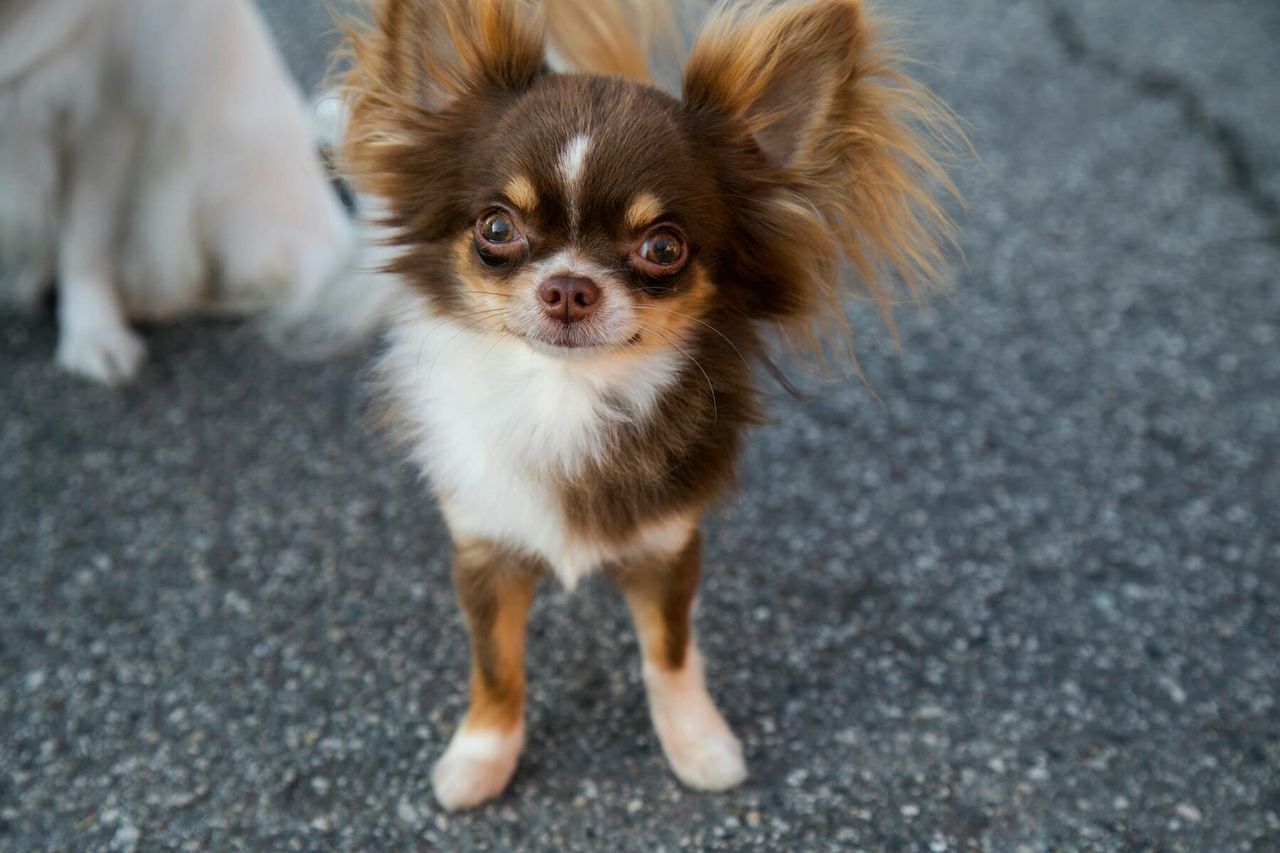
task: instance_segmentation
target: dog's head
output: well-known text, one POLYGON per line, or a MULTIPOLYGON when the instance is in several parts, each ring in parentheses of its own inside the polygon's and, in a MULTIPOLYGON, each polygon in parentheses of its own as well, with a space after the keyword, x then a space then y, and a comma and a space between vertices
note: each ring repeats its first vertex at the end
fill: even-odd
MULTIPOLYGON (((840 325, 839 284, 846 259, 870 295, 887 307, 886 269, 894 269, 910 283, 935 276, 943 260, 938 239, 948 225, 929 188, 945 179, 928 144, 946 124, 946 114, 928 94, 898 72, 865 18, 859 0, 740 4, 716 12, 695 42, 684 70, 682 99, 618 74, 550 72, 546 64, 548 16, 579 14, 592 3, 510 0, 381 0, 370 26, 354 34, 347 90, 353 116, 344 155, 358 187, 383 199, 402 251, 393 268, 431 298, 436 312, 521 339, 537 350, 565 358, 634 348, 679 347, 721 318, 776 322, 784 326, 840 325)), ((594 69, 642 75, 631 66, 594 69)))

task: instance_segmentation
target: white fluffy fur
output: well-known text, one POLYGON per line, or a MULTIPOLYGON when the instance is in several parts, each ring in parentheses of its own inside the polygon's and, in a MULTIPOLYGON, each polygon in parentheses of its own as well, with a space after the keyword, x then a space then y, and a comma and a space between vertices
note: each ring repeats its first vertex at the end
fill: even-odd
POLYGON ((350 227, 327 182, 313 147, 306 109, 251 0, 7 0, 0 13, 0 294, 30 304, 57 278, 61 295, 59 360, 67 368, 106 383, 127 380, 142 359, 142 343, 126 328, 129 320, 164 320, 198 311, 244 311, 279 305, 280 317, 295 324, 317 314, 345 269, 351 248, 350 227))
POLYGON ((741 745, 716 707, 706 688, 702 660, 695 646, 688 649, 684 668, 674 672, 665 670, 646 661, 643 670, 652 721, 667 759, 678 778, 692 788, 718 792, 737 786, 745 780, 747 772, 741 745))
POLYGON ((460 729, 456 732, 445 752, 435 765, 432 772, 432 785, 437 798, 445 810, 454 811, 472 807, 495 797, 505 788, 513 774, 525 741, 525 725, 521 723, 511 731, 460 729))
POLYGON ((439 494, 453 533, 497 541, 545 559, 568 588, 600 564, 632 553, 675 552, 687 542, 695 520, 677 513, 620 547, 575 537, 559 514, 554 485, 558 477, 575 474, 585 462, 602 454, 610 421, 649 416, 661 390, 675 379, 680 366, 680 353, 668 350, 645 355, 627 354, 568 359, 536 351, 520 339, 483 332, 467 322, 432 317, 423 299, 409 296, 398 314, 382 369, 417 434, 415 456, 439 494))
MULTIPOLYGON (((553 276, 581 276, 595 281, 601 287, 601 295, 590 318, 577 324, 586 327, 588 338, 603 347, 613 349, 622 345, 641 330, 640 315, 634 298, 615 273, 583 257, 573 249, 563 249, 547 258, 529 263, 524 271, 512 278, 509 285, 518 297, 510 306, 488 297, 483 301, 487 306, 501 311, 509 328, 517 330, 531 339, 553 337, 560 331, 561 323, 548 317, 544 311, 536 290, 542 282, 553 276)), ((586 347, 570 350, 547 344, 544 351, 558 360, 571 359, 590 359, 596 347, 586 347)))
POLYGON ((578 225, 580 204, 580 188, 582 175, 591 143, 590 135, 583 133, 578 133, 572 137, 561 154, 558 165, 565 192, 565 197, 569 210, 571 227, 576 229, 578 225))

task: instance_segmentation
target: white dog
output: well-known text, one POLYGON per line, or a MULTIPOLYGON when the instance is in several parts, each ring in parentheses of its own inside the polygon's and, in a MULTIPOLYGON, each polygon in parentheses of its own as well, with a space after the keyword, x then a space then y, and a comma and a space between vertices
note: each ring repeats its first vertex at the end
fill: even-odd
POLYGON ((353 248, 352 228, 328 183, 314 147, 306 107, 251 0, 3 0, 0 4, 0 296, 31 305, 57 280, 59 339, 56 361, 69 371, 112 385, 134 376, 146 352, 129 321, 160 321, 198 312, 242 312, 269 308, 285 323, 316 315, 331 327, 305 330, 309 340, 345 335, 365 323, 332 308, 335 281, 346 277, 353 248))

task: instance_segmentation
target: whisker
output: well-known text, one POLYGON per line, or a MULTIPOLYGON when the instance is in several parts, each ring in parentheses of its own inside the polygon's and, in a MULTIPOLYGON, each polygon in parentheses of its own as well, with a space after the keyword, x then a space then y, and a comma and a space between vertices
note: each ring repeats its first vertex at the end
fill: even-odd
POLYGON ((709 389, 713 411, 713 422, 718 422, 718 405, 715 390, 709 375, 697 359, 687 350, 682 347, 663 330, 648 327, 643 324, 639 324, 643 331, 651 332, 659 336, 663 341, 679 351, 697 367, 704 377, 709 389))
MULTIPOLYGON (((466 324, 451 336, 447 342, 438 350, 427 375, 426 384, 429 386, 436 365, 446 349, 450 346, 463 334, 467 332, 491 318, 487 316, 485 317, 479 317, 470 323, 466 324)), ((506 309, 496 309, 507 314, 506 309)))
POLYGON ((505 338, 517 339, 517 336, 508 330, 505 322, 508 318, 504 316, 498 330, 498 334, 494 336, 494 340, 481 358, 486 361, 498 344, 505 338))
POLYGON ((477 321, 485 319, 493 314, 508 310, 504 308, 492 308, 467 313, 459 317, 446 317, 442 318, 422 335, 416 358, 416 368, 420 373, 422 352, 426 344, 437 329, 450 322, 475 318, 477 321))
POLYGON ((705 327, 721 337, 724 341, 730 345, 746 367, 750 369, 751 365, 737 345, 729 337, 709 323, 687 314, 658 306, 644 305, 635 305, 636 310, 644 310, 659 311, 697 323, 705 327))

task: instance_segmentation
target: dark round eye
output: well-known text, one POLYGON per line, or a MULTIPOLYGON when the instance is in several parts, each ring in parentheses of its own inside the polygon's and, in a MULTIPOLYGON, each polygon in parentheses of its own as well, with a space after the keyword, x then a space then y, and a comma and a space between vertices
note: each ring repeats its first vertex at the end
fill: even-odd
POLYGON ((679 239, 672 234, 660 232, 645 242, 642 248, 642 252, 647 260, 658 265, 667 266, 674 264, 679 260, 683 252, 683 245, 679 239))
POLYGON ((644 271, 654 275, 673 275, 687 258, 687 247, 680 234, 668 228, 661 228, 653 231, 647 235, 637 251, 640 266, 644 271))
POLYGON ((478 224, 478 232, 481 238, 490 243, 500 245, 510 243, 516 239, 518 234, 515 224, 510 215, 503 211, 494 211, 481 218, 478 224))

